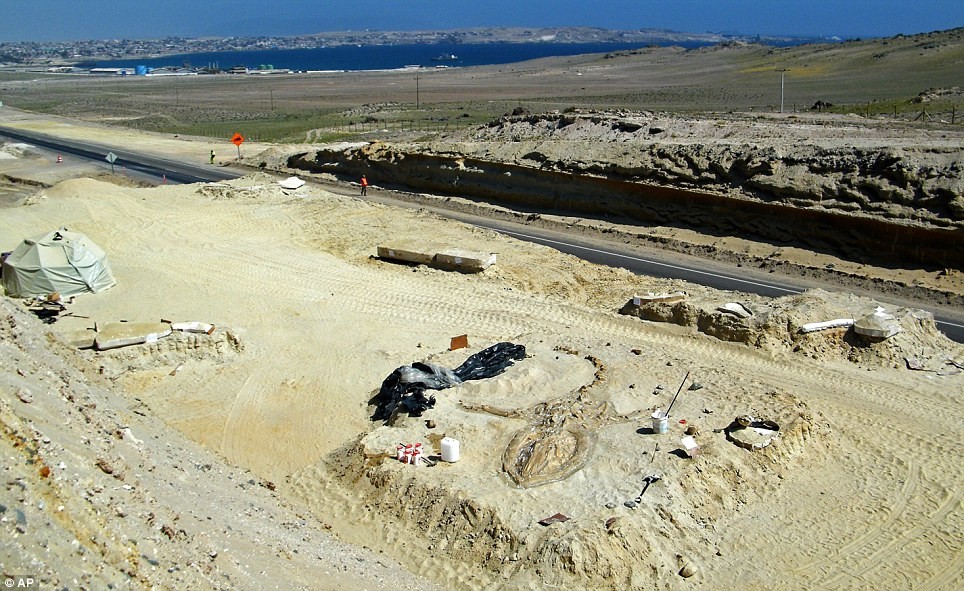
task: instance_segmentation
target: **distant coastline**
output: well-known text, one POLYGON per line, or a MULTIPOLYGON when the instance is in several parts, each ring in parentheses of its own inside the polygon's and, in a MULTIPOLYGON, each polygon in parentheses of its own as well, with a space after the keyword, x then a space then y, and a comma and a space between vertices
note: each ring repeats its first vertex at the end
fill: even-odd
POLYGON ((688 33, 657 29, 615 30, 584 27, 564 27, 560 28, 487 28, 441 31, 356 31, 330 32, 304 36, 274 37, 186 38, 177 37, 149 40, 98 40, 38 43, 32 42, 0 43, 0 66, 70 66, 88 63, 115 62, 123 60, 152 60, 169 56, 221 52, 318 49, 322 48, 415 45, 434 46, 438 55, 440 45, 519 44, 581 44, 604 43, 666 46, 674 44, 696 46, 732 41, 773 45, 795 45, 812 42, 835 42, 841 39, 786 36, 765 36, 717 33, 688 33))
MULTIPOLYGON (((146 58, 98 61, 88 64, 92 69, 126 69, 130 74, 137 68, 173 73, 179 70, 191 70, 203 73, 227 72, 234 73, 277 73, 392 70, 409 68, 442 68, 499 65, 551 57, 562 57, 580 54, 595 54, 637 50, 646 45, 634 43, 542 43, 436 44, 345 46, 304 49, 278 49, 206 52, 146 58)), ((705 47, 705 43, 686 43, 685 48, 705 47)))

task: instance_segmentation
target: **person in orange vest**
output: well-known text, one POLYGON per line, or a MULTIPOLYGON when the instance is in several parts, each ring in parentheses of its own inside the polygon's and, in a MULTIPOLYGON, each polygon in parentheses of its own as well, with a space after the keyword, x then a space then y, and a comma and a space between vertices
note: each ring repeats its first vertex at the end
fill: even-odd
POLYGON ((368 183, 367 179, 365 175, 362 175, 360 182, 361 186, 361 195, 363 196, 367 195, 367 191, 368 183))

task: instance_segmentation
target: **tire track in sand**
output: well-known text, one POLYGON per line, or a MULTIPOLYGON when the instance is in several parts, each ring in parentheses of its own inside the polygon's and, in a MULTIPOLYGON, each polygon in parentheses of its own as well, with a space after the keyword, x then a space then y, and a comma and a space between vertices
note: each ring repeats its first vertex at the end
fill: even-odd
MULTIPOLYGON (((960 524, 960 493, 932 479, 925 479, 925 472, 944 473, 952 480, 961 481, 960 468, 941 465, 941 458, 961 457, 961 447, 948 439, 936 439, 925 434, 936 428, 918 430, 907 427, 906 406, 899 401, 908 394, 882 383, 848 384, 854 380, 840 378, 843 391, 852 386, 853 397, 821 396, 821 409, 841 439, 842 447, 853 451, 841 457, 856 485, 854 494, 839 500, 844 506, 857 505, 873 514, 887 513, 882 521, 856 520, 835 529, 833 525, 816 524, 832 530, 837 541, 821 556, 795 568, 792 572, 797 582, 810 579, 827 588, 879 588, 894 577, 909 577, 915 582, 950 580, 960 576, 961 533, 959 525, 943 535, 949 552, 936 560, 931 546, 942 523, 960 524), (891 495, 886 492, 888 479, 902 482, 901 488, 891 495), (893 473, 896 466, 906 466, 900 474, 893 473), (881 438, 881 431, 890 433, 881 438)), ((817 370, 812 377, 823 379, 827 372, 817 370)), ((915 392, 915 400, 927 396, 927 392, 915 392)))

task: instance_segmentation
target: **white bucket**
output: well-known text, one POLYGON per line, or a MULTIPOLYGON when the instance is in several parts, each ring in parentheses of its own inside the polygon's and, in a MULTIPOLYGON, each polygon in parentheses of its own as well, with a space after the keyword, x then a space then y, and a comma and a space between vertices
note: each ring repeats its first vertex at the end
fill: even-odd
POLYGON ((668 432, 668 415, 660 410, 656 410, 652 416, 652 428, 653 432, 659 434, 668 432))
POLYGON ((445 437, 441 441, 441 459, 446 462, 457 462, 460 457, 460 442, 456 439, 445 437))

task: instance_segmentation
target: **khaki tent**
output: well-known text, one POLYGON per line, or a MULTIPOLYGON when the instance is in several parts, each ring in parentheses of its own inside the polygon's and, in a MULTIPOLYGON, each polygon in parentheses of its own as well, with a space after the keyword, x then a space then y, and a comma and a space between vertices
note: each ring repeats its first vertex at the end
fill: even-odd
POLYGON ((62 228, 42 236, 26 239, 2 262, 2 283, 7 295, 13 297, 42 297, 54 292, 64 296, 90 292, 97 293, 115 285, 106 254, 85 235, 62 228))

